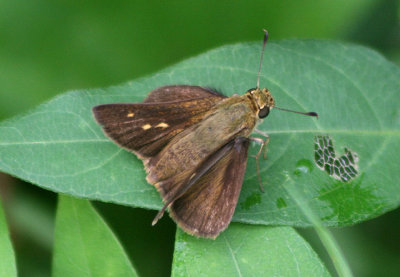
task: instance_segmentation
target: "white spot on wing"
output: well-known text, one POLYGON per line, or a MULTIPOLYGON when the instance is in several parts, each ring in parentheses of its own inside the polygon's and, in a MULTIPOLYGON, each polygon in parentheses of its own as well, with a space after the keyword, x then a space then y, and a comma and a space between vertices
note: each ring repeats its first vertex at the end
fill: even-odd
POLYGON ((146 124, 142 126, 143 131, 144 130, 147 130, 153 127, 149 124, 146 124))
POLYGON ((156 127, 162 128, 166 128, 170 126, 166 123, 164 122, 160 123, 154 127, 158 128, 156 127))

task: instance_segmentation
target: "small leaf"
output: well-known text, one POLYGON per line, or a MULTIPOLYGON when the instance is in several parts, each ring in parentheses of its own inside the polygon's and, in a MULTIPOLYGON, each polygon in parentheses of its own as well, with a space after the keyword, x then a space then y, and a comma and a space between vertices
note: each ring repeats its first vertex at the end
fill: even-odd
POLYGON ((136 276, 136 273, 118 240, 106 224, 93 208, 87 200, 80 200, 65 196, 60 196, 57 210, 55 236, 55 246, 53 264, 53 276, 136 276))
MULTIPOLYGON (((352 224, 377 216, 398 206, 400 202, 400 172, 395 168, 400 162, 400 130, 400 100, 398 96, 400 69, 375 52, 362 47, 342 43, 312 40, 286 40, 267 44, 260 85, 270 88, 277 106, 302 111, 314 111, 319 113, 319 120, 274 109, 258 128, 269 134, 268 159, 260 161, 261 177, 267 194, 259 191, 254 158, 249 158, 245 179, 234 219, 236 221, 260 224, 283 224, 299 226, 310 226, 309 221, 301 212, 282 186, 287 175, 291 176, 298 187, 302 189, 309 204, 326 225, 334 226, 352 224), (314 135, 328 135, 335 146, 335 152, 340 158, 348 148, 359 157, 356 177, 346 184, 319 169, 314 160, 314 135)), ((255 86, 262 42, 225 46, 180 63, 148 77, 116 87, 70 92, 60 96, 28 113, 0 124, 0 169, 45 188, 75 196, 148 208, 159 208, 163 205, 155 189, 146 183, 143 165, 134 155, 116 146, 104 135, 91 114, 92 107, 102 103, 133 102, 142 101, 148 92, 160 86, 170 84, 188 84, 219 88, 228 95, 242 93, 255 86)), ((258 150, 258 144, 250 147, 249 155, 254 155, 258 150)))
POLYGON ((17 272, 14 253, 8 230, 5 216, 2 208, 1 201, 0 204, 0 258, 0 276, 7 276, 11 277, 13 276, 17 276, 17 272))
POLYGON ((172 276, 176 277, 181 276, 299 276, 330 276, 327 270, 309 244, 300 237, 293 228, 287 227, 278 227, 250 226, 236 223, 232 223, 229 228, 218 237, 215 241, 207 239, 199 239, 184 233, 178 229, 175 247, 172 276))

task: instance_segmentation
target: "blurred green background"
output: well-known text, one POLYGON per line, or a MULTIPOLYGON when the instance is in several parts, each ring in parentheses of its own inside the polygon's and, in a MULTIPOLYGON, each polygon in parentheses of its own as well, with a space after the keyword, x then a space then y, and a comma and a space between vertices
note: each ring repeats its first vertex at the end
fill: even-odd
MULTIPOLYGON (((355 42, 374 48, 395 63, 400 64, 400 43, 399 0, 343 0, 329 1, 301 0, 295 1, 281 0, 259 1, 125 1, 97 1, 1 0, 0 5, 0 120, 22 113, 56 95, 69 90, 110 86, 150 74, 179 61, 224 44, 248 41, 261 41, 263 27, 269 30, 271 40, 290 38, 321 38, 355 42)), ((0 173, 0 191, 16 253, 19 276, 49 276, 51 271, 51 257, 56 195, 0 173)), ((119 237, 141 276, 169 276, 172 259, 175 226, 166 216, 155 228, 149 225, 156 212, 101 203, 95 203, 98 209, 119 237)), ((398 209, 378 218, 353 227, 332 229, 348 260, 355 276, 396 276, 400 270, 400 211, 398 209)), ((312 230, 299 230, 310 242, 333 272, 332 265, 312 230)))

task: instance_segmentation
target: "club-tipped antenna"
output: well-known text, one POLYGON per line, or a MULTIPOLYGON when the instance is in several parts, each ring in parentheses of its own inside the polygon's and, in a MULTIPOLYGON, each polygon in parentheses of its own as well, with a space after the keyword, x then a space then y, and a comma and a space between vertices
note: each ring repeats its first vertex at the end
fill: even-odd
POLYGON ((304 115, 309 116, 317 117, 318 119, 318 114, 315 112, 303 112, 295 111, 287 109, 281 108, 274 106, 274 108, 285 111, 295 113, 304 115))
POLYGON ((264 29, 263 28, 264 34, 265 32, 263 46, 261 54, 259 68, 258 75, 257 84, 256 88, 259 89, 260 79, 261 70, 263 58, 264 53, 266 44, 268 39, 268 31, 264 29))

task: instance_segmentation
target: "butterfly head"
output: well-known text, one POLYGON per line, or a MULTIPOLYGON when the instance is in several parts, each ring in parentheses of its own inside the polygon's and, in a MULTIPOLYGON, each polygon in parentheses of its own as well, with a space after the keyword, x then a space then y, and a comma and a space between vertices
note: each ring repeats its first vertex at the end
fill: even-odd
POLYGON ((258 112, 258 116, 260 119, 265 117, 269 114, 270 110, 274 107, 275 103, 274 104, 274 99, 268 89, 264 88, 263 89, 255 88, 256 89, 252 89, 248 90, 246 94, 251 98, 256 105, 257 107, 258 112))

